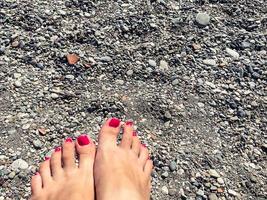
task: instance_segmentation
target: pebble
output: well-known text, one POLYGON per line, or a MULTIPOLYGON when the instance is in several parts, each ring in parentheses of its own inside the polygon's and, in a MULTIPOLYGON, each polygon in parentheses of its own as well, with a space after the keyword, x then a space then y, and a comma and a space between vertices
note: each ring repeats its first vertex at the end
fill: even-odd
POLYGON ((11 168, 14 170, 18 170, 19 169, 24 170, 28 168, 28 164, 25 160, 21 159, 19 159, 15 160, 11 165, 11 168))
POLYGON ((14 78, 18 79, 19 78, 21 77, 21 74, 19 73, 14 73, 14 78))
POLYGON ((58 94, 54 93, 52 93, 51 96, 52 99, 56 99, 60 96, 58 94))
POLYGON ((5 52, 5 47, 3 46, 1 47, 0 48, 0 54, 4 54, 5 52))
POLYGON ((124 81, 122 80, 116 80, 116 82, 115 80, 116 84, 120 85, 124 85, 124 81))
POLYGON ((210 18, 209 14, 200 12, 200 14, 199 12, 196 16, 196 21, 199 25, 203 26, 207 26, 210 22, 210 18))
POLYGON ((239 53, 234 50, 230 49, 231 48, 226 48, 226 52, 232 57, 236 59, 240 58, 239 57, 239 53))
POLYGON ((239 193, 238 193, 231 189, 229 189, 228 192, 230 195, 235 196, 235 197, 240 196, 239 193))
POLYGON ((38 139, 34 140, 33 143, 34 147, 38 149, 42 147, 42 142, 38 139))
POLYGON ((26 130, 30 128, 31 124, 29 123, 27 123, 23 125, 22 128, 24 130, 26 130))
POLYGON ((214 169, 210 169, 209 172, 210 176, 215 178, 219 178, 220 177, 219 173, 215 170, 214 169))
POLYGON ((133 74, 133 70, 129 70, 125 73, 129 76, 132 76, 133 74))
POLYGON ((167 178, 169 175, 170 174, 166 171, 162 173, 162 177, 164 178, 167 178))
POLYGON ((65 78, 68 79, 73 80, 75 78, 74 75, 66 75, 65 78))
POLYGON ((208 197, 209 197, 209 200, 218 200, 218 198, 216 194, 215 193, 211 193, 208 197))
POLYGON ((15 172, 11 172, 10 174, 9 172, 8 178, 13 179, 15 177, 16 173, 15 172))
POLYGON ((203 63, 210 66, 216 66, 216 60, 212 59, 206 59, 202 61, 204 62, 203 63))
POLYGON ((168 193, 169 195, 169 191, 167 186, 163 186, 161 189, 162 193, 167 195, 168 193))
POLYGON ((168 64, 165 60, 161 60, 160 62, 159 69, 163 71, 164 71, 168 70, 169 66, 168 64))
POLYGON ((200 189, 195 193, 199 196, 204 196, 205 195, 203 190, 200 189))
POLYGON ((108 56, 104 56, 100 58, 100 61, 104 62, 108 62, 112 61, 112 58, 108 56))
POLYGON ((201 102, 197 103, 199 105, 197 106, 201 108, 205 107, 205 104, 201 102))
POLYGON ((16 87, 21 87, 22 85, 21 81, 20 80, 16 80, 14 84, 16 87))
POLYGON ((168 192, 170 196, 174 196, 177 192, 175 188, 173 188, 169 189, 169 192, 168 192))
POLYGON ((178 79, 174 79, 172 82, 172 85, 175 86, 175 85, 179 84, 179 80, 178 79))
POLYGON ((217 182, 222 185, 224 184, 224 180, 221 178, 217 178, 217 182))
POLYGON ((72 65, 76 64, 79 60, 80 59, 78 55, 76 54, 69 54, 65 57, 67 57, 67 60, 70 65, 72 65))
POLYGON ((148 64, 153 67, 156 67, 157 66, 156 61, 150 59, 149 61, 148 59, 148 64))
POLYGON ((176 162, 174 161, 172 161, 169 165, 169 167, 171 171, 175 171, 177 168, 176 162))
POLYGON ((171 119, 172 117, 169 111, 166 111, 164 115, 166 117, 164 118, 171 119))

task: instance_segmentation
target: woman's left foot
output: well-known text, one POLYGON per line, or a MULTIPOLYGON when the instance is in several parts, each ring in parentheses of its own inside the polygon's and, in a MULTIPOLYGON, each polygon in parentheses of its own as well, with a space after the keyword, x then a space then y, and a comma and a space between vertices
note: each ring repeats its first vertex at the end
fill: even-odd
POLYGON ((32 193, 31 200, 94 200, 94 188, 93 169, 95 154, 95 145, 90 138, 86 135, 82 135, 78 137, 76 142, 73 142, 71 138, 66 139, 62 146, 63 147, 57 147, 50 158, 46 158, 44 162, 40 166, 39 173, 32 177, 31 185, 32 193), (76 165, 75 160, 75 146, 78 157, 78 165, 76 165))

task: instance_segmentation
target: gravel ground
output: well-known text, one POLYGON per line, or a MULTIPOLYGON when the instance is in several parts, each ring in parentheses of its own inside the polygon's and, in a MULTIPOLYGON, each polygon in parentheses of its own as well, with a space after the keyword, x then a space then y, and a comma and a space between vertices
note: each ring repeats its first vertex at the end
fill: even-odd
POLYGON ((267 200, 267 164, 266 160, 267 144, 267 38, 267 3, 263 0, 179 0, 103 0, 99 1, 77 0, 0 0, 0 143, 0 200, 18 200, 27 199, 30 195, 30 178, 44 157, 67 136, 75 137, 81 133, 87 133, 96 140, 99 128, 104 119, 111 116, 134 120, 140 137, 149 147, 154 164, 152 199, 160 200, 185 199, 191 200, 244 199, 267 200))

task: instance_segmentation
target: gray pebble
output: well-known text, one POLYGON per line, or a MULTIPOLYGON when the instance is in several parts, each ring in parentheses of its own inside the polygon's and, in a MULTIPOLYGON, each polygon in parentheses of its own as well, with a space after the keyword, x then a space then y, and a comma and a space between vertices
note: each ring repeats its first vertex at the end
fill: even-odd
POLYGON ((218 198, 216 194, 215 193, 211 193, 208 197, 209 197, 209 200, 218 200, 218 198))
POLYGON ((169 165, 169 167, 171 171, 175 171, 177 168, 176 162, 174 161, 172 161, 169 165))
POLYGON ((4 54, 5 52, 5 47, 3 46, 1 47, 0 48, 0 54, 4 54))
POLYGON ((166 111, 164 115, 166 117, 164 118, 171 119, 172 117, 169 111, 166 111))
POLYGON ((207 26, 210 22, 210 18, 209 14, 205 13, 198 13, 196 17, 196 21, 199 25, 203 26, 207 26))
POLYGON ((20 80, 16 80, 14 83, 15 86, 17 87, 21 87, 22 85, 22 84, 20 80))
POLYGON ((42 147, 42 142, 38 139, 34 140, 33 143, 34 147, 38 149, 42 147))
POLYGON ((104 56, 100 58, 100 61, 104 62, 108 62, 112 61, 112 58, 108 56, 104 56))
POLYGON ((28 168, 28 164, 25 160, 21 159, 18 159, 14 161, 11 165, 11 169, 15 170, 22 169, 23 170, 28 168))
POLYGON ((234 50, 230 49, 231 48, 226 48, 226 52, 232 57, 236 59, 240 58, 239 57, 239 53, 234 50))
POLYGON ((163 186, 161 189, 162 193, 168 195, 169 193, 168 187, 167 186, 163 186))
POLYGON ((169 175, 170 174, 166 171, 162 173, 162 177, 164 178, 167 178, 169 175))
POLYGON ((132 76, 133 74, 133 70, 129 70, 125 73, 129 76, 132 76))
POLYGON ((178 79, 174 79, 172 82, 172 85, 175 86, 175 85, 179 84, 179 80, 178 79))
POLYGON ((75 77, 72 75, 66 75, 65 78, 68 79, 73 80, 75 77))
POLYGON ((159 69, 163 71, 168 70, 169 67, 167 62, 165 60, 161 60, 160 62, 159 69))
POLYGON ((206 65, 212 66, 216 66, 216 60, 212 59, 207 59, 203 60, 203 63, 206 65))
POLYGON ((215 170, 214 169, 210 169, 209 172, 210 176, 212 177, 219 178, 220 177, 219 173, 215 170))
POLYGON ((9 179, 13 179, 16 175, 17 174, 13 171, 14 172, 9 173, 8 177, 9 179))
POLYGON ((157 66, 156 61, 150 59, 149 61, 148 59, 148 64, 153 67, 156 67, 157 66))

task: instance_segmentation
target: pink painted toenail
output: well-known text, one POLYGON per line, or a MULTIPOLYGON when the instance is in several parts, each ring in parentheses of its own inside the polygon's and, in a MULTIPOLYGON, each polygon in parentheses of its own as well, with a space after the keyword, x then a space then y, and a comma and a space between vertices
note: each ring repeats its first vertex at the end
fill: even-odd
POLYGON ((125 124, 125 125, 130 126, 134 125, 133 124, 133 122, 131 121, 127 121, 125 124))
POLYGON ((142 147, 147 148, 147 145, 146 144, 142 144, 141 143, 142 147))
POLYGON ((79 145, 83 146, 86 145, 90 144, 90 141, 87 135, 80 135, 77 139, 79 145))
POLYGON ((61 151, 61 147, 56 147, 55 150, 55 152, 60 152, 61 151))
POLYGON ((120 120, 116 118, 112 118, 109 123, 109 126, 115 128, 117 128, 120 124, 120 120))
POLYGON ((72 141, 72 138, 68 138, 64 141, 67 143, 72 143, 73 139, 72 141))
POLYGON ((45 161, 50 160, 50 157, 45 157, 45 161))
POLYGON ((135 131, 133 131, 133 136, 137 136, 137 132, 135 131))
POLYGON ((36 172, 35 175, 36 176, 40 175, 40 173, 38 172, 36 172))
POLYGON ((148 158, 149 161, 151 159, 149 155, 148 158))

